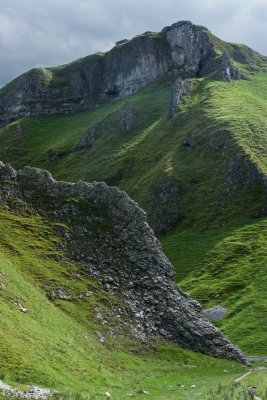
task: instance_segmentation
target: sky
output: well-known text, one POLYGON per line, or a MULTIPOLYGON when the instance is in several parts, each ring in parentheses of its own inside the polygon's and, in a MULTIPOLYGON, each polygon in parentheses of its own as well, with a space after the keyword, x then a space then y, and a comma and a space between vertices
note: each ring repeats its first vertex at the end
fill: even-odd
POLYGON ((54 66, 67 63, 98 51, 106 51, 113 47, 116 41, 126 38, 130 38, 146 31, 159 31, 164 27, 180 20, 189 20, 196 24, 204 25, 216 35, 225 40, 235 42, 244 43, 267 56, 266 24, 267 18, 267 0, 0 0, 0 86, 29 69, 38 66, 54 66))

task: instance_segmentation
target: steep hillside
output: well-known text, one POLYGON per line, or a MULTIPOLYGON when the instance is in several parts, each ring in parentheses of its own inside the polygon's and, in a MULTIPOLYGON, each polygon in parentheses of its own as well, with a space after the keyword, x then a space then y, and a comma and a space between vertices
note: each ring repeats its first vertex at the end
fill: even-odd
MULTIPOLYGON (((266 177, 267 169, 266 149, 267 141, 267 86, 266 59, 244 46, 228 44, 216 38, 203 28, 193 28, 188 22, 169 29, 185 29, 182 37, 187 38, 186 32, 193 30, 209 40, 217 57, 226 57, 226 51, 243 79, 224 81, 217 64, 214 74, 207 76, 186 78, 187 62, 181 69, 177 68, 153 81, 130 96, 126 93, 106 98, 95 107, 75 113, 49 116, 27 116, 5 125, 0 131, 1 148, 0 159, 11 163, 18 168, 28 165, 48 169, 56 178, 67 180, 105 181, 126 191, 147 212, 149 222, 163 243, 164 250, 175 267, 177 280, 186 292, 193 293, 205 306, 221 303, 231 311, 220 324, 221 328, 247 351, 265 353, 266 330, 266 300, 264 288, 265 260, 264 245, 262 241, 259 250, 254 251, 258 233, 267 209, 266 177), (215 261, 223 256, 225 243, 236 235, 241 237, 240 243, 246 247, 243 229, 250 230, 251 225, 255 227, 248 255, 240 253, 235 263, 230 255, 223 263, 227 265, 227 275, 220 274, 221 266, 215 261), (222 297, 215 299, 220 281, 222 297), (210 271, 208 280, 206 265, 217 267, 210 271), (257 320, 261 320, 256 329, 249 329, 257 320), (200 285, 197 289, 192 283, 200 281, 200 285), (251 286, 252 276, 258 283, 251 286), (203 271, 203 280, 199 274, 199 270, 203 271)), ((143 41, 160 41, 164 33, 157 35, 148 33, 125 43, 119 44, 107 55, 95 56, 110 59, 112 54, 132 46, 142 45, 143 41)), ((66 71, 74 71, 77 66, 83 68, 88 58, 54 70, 51 76, 59 84, 66 71)), ((13 93, 8 84, 0 94, 6 96, 13 93)))
POLYGON ((226 369, 225 382, 240 369, 233 363, 220 361, 177 348, 177 344, 210 354, 242 359, 242 355, 205 318, 198 304, 176 287, 173 277, 182 289, 198 300, 205 308, 220 304, 228 310, 217 326, 249 355, 267 355, 266 237, 267 195, 267 59, 243 45, 226 43, 215 37, 205 28, 180 21, 158 33, 147 32, 128 41, 119 42, 109 53, 92 55, 64 66, 31 70, 0 89, 0 160, 22 169, 18 173, 10 167, 1 165, 0 305, 4 323, 0 325, 0 372, 10 381, 33 382, 57 388, 86 392, 89 384, 91 394, 97 398, 111 388, 118 398, 125 399, 125 393, 140 390, 140 380, 146 384, 155 399, 176 399, 177 373, 189 386, 198 382, 200 394, 178 392, 181 398, 201 398, 226 369), (124 191, 146 211, 148 222, 152 226, 175 270, 175 275, 146 221, 145 215, 125 194, 102 183, 82 183, 81 179, 88 182, 103 181, 124 191), (55 182, 48 173, 26 167, 46 168, 58 179, 77 183, 55 182), (189 380, 185 363, 192 368, 189 380), (166 340, 175 344, 161 345, 166 340))
POLYGON ((145 221, 143 212, 124 194, 103 184, 55 182, 47 172, 27 168, 17 172, 10 167, 2 164, 0 174, 1 193, 0 226, 0 310, 1 314, 0 337, 0 365, 1 379, 18 384, 34 383, 65 391, 69 390, 101 397, 108 390, 122 399, 128 391, 136 393, 148 387, 155 399, 176 398, 177 374, 188 387, 187 393, 181 391, 181 398, 187 398, 197 384, 200 390, 205 392, 219 382, 227 382, 242 370, 234 362, 220 361, 164 344, 162 340, 175 342, 220 356, 243 359, 242 354, 215 328, 208 323, 197 303, 177 289, 172 280, 172 268, 162 253, 158 243, 145 221), (222 378, 220 372, 224 369, 228 371, 222 378), (195 368, 188 377, 188 368, 195 368))
MULTIPOLYGON (((69 398, 79 398, 77 394, 82 394, 82 398, 95 399, 105 398, 105 392, 109 392, 119 400, 123 400, 131 392, 138 398, 143 396, 140 391, 147 390, 154 399, 176 399, 178 392, 181 399, 186 399, 188 395, 194 396, 196 390, 190 386, 196 384, 200 393, 207 393, 211 388, 216 389, 217 385, 229 383, 244 371, 239 364, 198 354, 169 345, 155 345, 153 351, 136 354, 126 351, 127 347, 137 350, 138 346, 127 337, 117 339, 115 349, 113 344, 103 344, 100 340, 103 334, 101 326, 95 325, 84 315, 82 302, 75 301, 75 318, 65 311, 64 300, 49 301, 45 293, 41 288, 40 276, 49 275, 50 281, 65 287, 67 269, 63 269, 61 263, 51 260, 51 243, 47 237, 47 227, 39 217, 21 217, 1 209, 1 232, 15 248, 7 250, 1 239, 0 274, 1 289, 0 300, 1 324, 0 329, 0 378, 25 390, 25 384, 36 384, 65 392, 76 393, 69 398), (181 382, 185 385, 186 391, 177 387, 177 383, 181 382), (21 312, 20 307, 27 308, 27 312, 21 312), (20 253, 16 252, 15 246, 20 249, 20 253), (222 375, 223 370, 229 371, 222 375), (39 233, 36 239, 37 228, 39 233), (4 217, 6 224, 2 223, 4 217)), ((85 280, 74 283, 73 291, 83 290, 90 282, 85 280)))
POLYGON ((265 215, 266 199, 266 185, 265 181, 266 165, 266 145, 267 73, 259 73, 247 79, 226 83, 208 79, 192 80, 192 91, 183 100, 180 112, 173 118, 169 117, 170 92, 168 80, 153 83, 127 99, 109 103, 90 111, 70 115, 47 117, 28 117, 8 125, 0 131, 1 148, 0 159, 12 163, 17 167, 28 165, 42 167, 48 169, 59 179, 77 180, 105 180, 108 184, 117 185, 137 201, 147 211, 149 222, 159 235, 177 226, 184 227, 192 226, 199 230, 233 220, 265 215))
POLYGON ((227 309, 227 314, 217 325, 225 332, 249 354, 267 354, 266 343, 267 320, 266 269, 267 252, 266 248, 266 217, 258 220, 243 221, 236 225, 230 224, 203 232, 195 232, 190 229, 168 235, 162 239, 163 248, 176 269, 176 276, 180 286, 198 300, 206 308, 220 304, 227 309))

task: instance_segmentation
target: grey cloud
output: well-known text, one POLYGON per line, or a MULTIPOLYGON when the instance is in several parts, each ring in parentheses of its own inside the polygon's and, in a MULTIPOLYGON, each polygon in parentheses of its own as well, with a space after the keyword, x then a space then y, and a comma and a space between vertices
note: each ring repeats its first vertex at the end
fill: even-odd
POLYGON ((188 19, 195 23, 207 26, 213 33, 228 41, 242 42, 267 55, 267 45, 265 41, 265 24, 267 13, 267 5, 266 0, 205 0, 164 0, 158 3, 153 0, 45 0, 0 0, 0 86, 17 75, 32 67, 41 65, 45 66, 62 64, 97 51, 105 51, 112 47, 114 42, 123 38, 128 38, 148 30, 157 31, 179 20, 188 19))

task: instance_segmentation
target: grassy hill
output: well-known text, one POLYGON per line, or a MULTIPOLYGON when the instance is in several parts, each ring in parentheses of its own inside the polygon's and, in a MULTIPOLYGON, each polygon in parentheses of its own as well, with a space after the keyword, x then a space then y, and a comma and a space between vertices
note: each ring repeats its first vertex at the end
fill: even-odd
MULTIPOLYGON (((59 239, 55 234, 51 223, 31 212, 21 213, 1 207, 0 227, 1 231, 0 246, 0 310, 1 314, 0 341, 0 378, 24 390, 27 383, 33 383, 59 390, 64 393, 74 392, 87 399, 101 399, 107 390, 114 398, 123 399, 131 392, 138 398, 144 395, 138 391, 147 390, 153 399, 175 399, 179 393, 180 398, 200 398, 211 389, 216 390, 219 384, 228 384, 243 371, 241 365, 234 362, 216 359, 181 349, 173 345, 158 343, 149 352, 141 349, 127 336, 117 338, 115 342, 111 340, 103 344, 98 340, 104 328, 90 317, 91 297, 85 300, 78 295, 94 284, 87 276, 75 275, 75 266, 59 257, 57 243, 59 239), (64 287, 76 300, 69 301, 57 299, 53 301, 46 296, 50 287, 64 287)), ((96 288, 100 300, 103 295, 100 288, 96 288)))
POLYGON ((146 210, 151 224, 161 238, 164 250, 175 267, 179 284, 187 291, 207 306, 219 303, 228 307, 230 311, 220 326, 233 340, 248 352, 266 353, 266 296, 265 292, 266 256, 264 237, 261 233, 265 225, 267 160, 266 156, 267 134, 267 72, 251 74, 249 79, 225 83, 208 78, 194 79, 192 92, 184 100, 181 110, 175 118, 168 117, 170 98, 170 82, 166 79, 152 83, 126 100, 113 101, 89 111, 60 116, 38 117, 29 117, 13 122, 0 130, 0 158, 19 168, 26 164, 50 170, 56 178, 67 180, 103 180, 124 190, 146 210), (74 150, 82 136, 91 131, 95 132, 92 146, 78 151, 74 150), (134 118, 129 131, 120 123, 120 115, 126 109, 132 110, 134 118))
MULTIPOLYGON (((192 90, 184 99, 175 118, 169 116, 172 80, 171 75, 151 83, 128 98, 109 101, 90 110, 51 116, 29 116, 13 122, 0 129, 0 159, 18 168, 28 165, 47 169, 58 179, 73 181, 104 181, 125 190, 147 212, 149 221, 160 239, 164 250, 175 268, 177 283, 206 307, 221 304, 229 310, 217 326, 248 354, 267 355, 267 297, 266 293, 267 249, 267 66, 263 66, 261 57, 256 65, 249 49, 238 45, 228 45, 228 51, 246 79, 227 82, 218 81, 215 76, 191 79, 192 90)), ((54 388, 61 391, 79 393, 82 398, 99 399, 108 391, 117 399, 124 399, 130 392, 141 398, 140 390, 148 390, 152 399, 191 399, 216 398, 228 398, 218 388, 218 384, 228 384, 244 370, 233 362, 214 359, 160 343, 149 353, 142 351, 127 336, 119 338, 116 343, 100 343, 96 330, 101 334, 101 327, 90 318, 90 298, 84 306, 84 302, 48 301, 46 290, 50 284, 65 286, 75 297, 93 283, 89 278, 75 279, 69 270, 76 266, 57 260, 55 245, 59 240, 47 222, 35 215, 20 215, 2 207, 0 211, 0 310, 2 322, 0 329, 0 378, 17 384, 34 383, 54 388), (21 306, 28 308, 26 314, 20 311, 21 306)), ((43 71, 43 79, 49 85, 64 86, 66 77, 87 60, 79 60, 71 65, 43 71)), ((258 384, 263 395, 266 377, 263 372, 247 379, 248 384, 258 384)), ((219 58, 226 44, 213 37, 219 58)), ((96 63, 101 62, 103 54, 92 56, 96 63)), ((100 300, 107 296, 97 287, 100 300)))

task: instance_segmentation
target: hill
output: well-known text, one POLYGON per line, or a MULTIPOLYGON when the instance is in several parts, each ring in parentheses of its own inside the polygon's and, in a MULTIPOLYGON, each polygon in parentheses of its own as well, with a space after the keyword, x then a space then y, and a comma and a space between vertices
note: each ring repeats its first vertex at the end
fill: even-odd
MULTIPOLYGON (((93 55, 61 67, 31 70, 0 90, 1 121, 0 138, 1 142, 0 159, 18 168, 28 165, 50 170, 57 179, 75 181, 104 181, 125 191, 147 212, 148 220, 163 245, 163 249, 175 268, 177 282, 184 291, 191 294, 206 307, 221 304, 227 309, 227 314, 217 325, 248 354, 266 354, 267 311, 266 282, 266 258, 267 172, 266 152, 267 130, 267 59, 243 45, 226 43, 213 36, 206 28, 195 26, 188 22, 180 22, 164 29, 159 34, 148 32, 129 41, 118 43, 109 53, 93 55)), ((61 300, 58 308, 72 318, 77 314, 84 320, 83 308, 73 309, 71 303, 61 300)), ((50 233, 42 233, 45 225, 33 222, 38 236, 46 238, 47 242, 36 247, 50 246, 59 239, 50 233)), ((6 242, 17 255, 21 252, 22 244, 18 239, 16 247, 12 249, 13 239, 10 235, 6 242)), ((64 284, 70 290, 76 283, 71 276, 71 288, 66 282, 63 268, 64 284)), ((28 268, 26 282, 36 268, 28 268)), ((28 227, 20 237, 27 237, 32 228, 28 227)), ((16 225, 19 219, 16 213, 11 219, 16 225)), ((5 253, 5 262, 10 264, 10 254, 5 253)), ((106 292, 99 297, 109 303, 106 292)), ((41 273, 37 281, 43 282, 44 277, 41 273)), ((105 223, 101 230, 111 229, 105 223)), ((51 271, 62 269, 52 265, 51 271)), ((129 339, 132 346, 136 349, 137 344, 129 339)), ((44 195, 39 203, 48 201, 44 195)), ((4 214, 3 221, 11 220, 4 214)), ((30 258, 32 248, 27 246, 30 258)), ((36 261, 31 266, 40 264, 36 261)))
MULTIPOLYGON (((0 347, 2 356, 0 361, 1 377, 19 383, 32 382, 63 390, 85 391, 87 385, 91 385, 90 395, 108 386, 116 387, 124 375, 130 389, 136 388, 136 384, 129 384, 134 372, 130 368, 131 363, 140 365, 140 375, 145 374, 144 362, 132 352, 151 352, 144 361, 151 359, 151 377, 156 373, 154 365, 163 355, 173 358, 171 367, 179 368, 179 363, 197 362, 198 367, 195 377, 199 380, 205 363, 215 366, 215 377, 223 365, 231 367, 231 377, 241 369, 234 363, 222 361, 215 362, 207 357, 196 355, 162 343, 168 341, 196 350, 214 355, 244 361, 244 357, 238 348, 232 345, 220 332, 207 321, 199 304, 174 286, 172 267, 164 256, 156 239, 145 221, 145 214, 123 192, 100 183, 89 184, 80 181, 76 184, 54 181, 48 172, 29 168, 16 171, 7 165, 0 164, 1 210, 1 237, 0 241, 1 257, 1 310, 0 347), (122 371, 121 377, 116 377, 117 371, 122 371)), ((168 379, 173 379, 171 369, 164 367, 164 360, 161 368, 169 374, 168 379)), ((118 393, 125 394, 126 387, 120 383, 118 393)))

